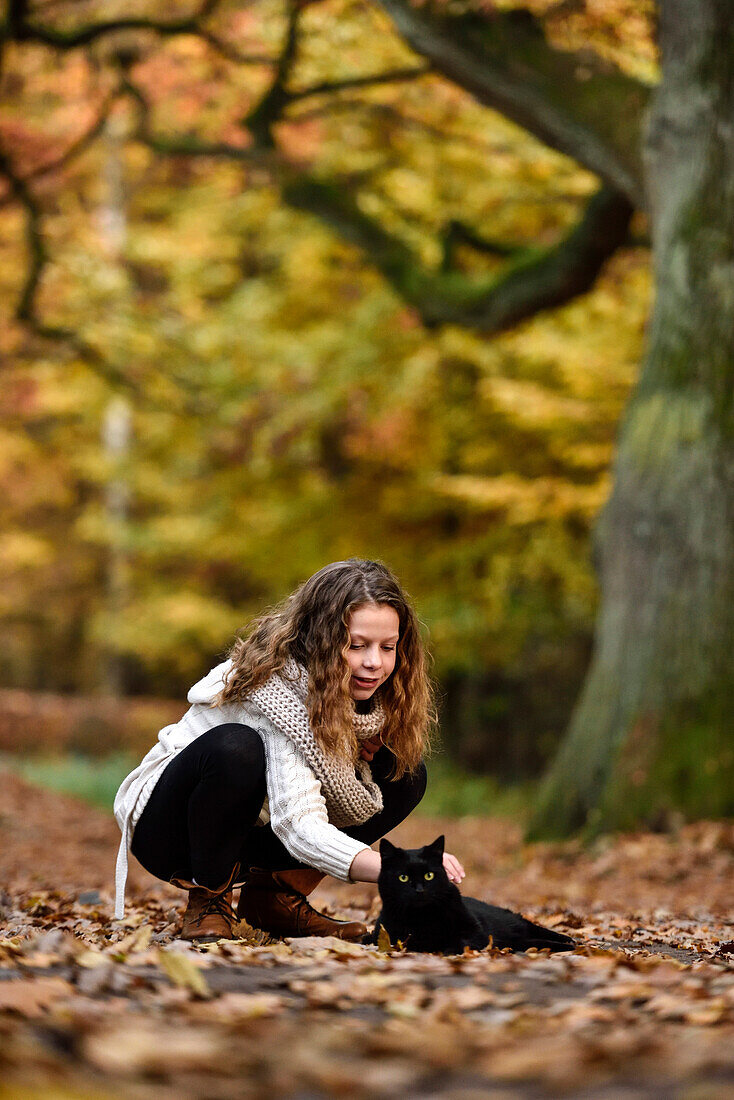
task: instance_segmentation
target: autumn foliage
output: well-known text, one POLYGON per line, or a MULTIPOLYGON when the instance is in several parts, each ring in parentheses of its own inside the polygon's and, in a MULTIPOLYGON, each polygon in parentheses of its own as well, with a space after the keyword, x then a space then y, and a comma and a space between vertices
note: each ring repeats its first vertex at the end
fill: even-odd
MULTIPOLYGON (((444 734, 465 762, 514 774, 539 771, 561 733, 587 664, 597 593, 590 559, 589 528, 607 496, 614 435, 639 362, 649 294, 645 225, 640 217, 589 293, 488 339, 467 324, 424 325, 432 285, 455 302, 534 262, 574 228, 598 184, 592 174, 480 104, 461 87, 424 70, 380 8, 340 0, 289 7, 263 3, 209 5, 199 24, 175 30, 191 9, 166 5, 168 30, 124 28, 72 49, 81 14, 70 4, 30 7, 28 31, 3 47, 0 188, 0 347, 5 361, 0 438, 0 564, 4 573, 1 679, 15 688, 178 695, 226 648, 235 630, 327 561, 357 554, 385 559, 410 589, 429 634, 446 697, 444 734), (410 264, 423 289, 413 303, 408 289, 410 264), (514 760, 501 755, 508 736, 518 745, 514 760)), ((553 9, 538 1, 532 9, 558 50, 592 48, 638 82, 656 78, 650 7, 620 2, 553 9)), ((130 16, 122 7, 90 4, 83 25, 130 16)))

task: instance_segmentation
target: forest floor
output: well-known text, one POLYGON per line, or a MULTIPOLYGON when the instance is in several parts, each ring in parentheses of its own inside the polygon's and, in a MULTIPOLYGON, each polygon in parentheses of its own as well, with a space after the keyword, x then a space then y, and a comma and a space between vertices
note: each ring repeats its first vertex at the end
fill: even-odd
MULTIPOLYGON (((734 823, 700 822, 667 834, 644 833, 602 839, 586 850, 578 844, 523 845, 517 825, 495 818, 438 819, 415 815, 392 835, 407 847, 429 842, 440 832, 468 870, 462 891, 514 909, 577 938, 578 949, 570 954, 475 952, 456 957, 417 955, 315 938, 272 943, 242 924, 242 940, 197 948, 175 938, 184 896, 132 864, 125 920, 111 920, 113 869, 119 834, 112 816, 67 797, 31 786, 15 775, 0 774, 0 1100, 149 1100, 230 1100, 254 1097, 448 1097, 464 1100, 548 1097, 707 1100, 734 1097, 734 926, 734 823)), ((344 916, 375 917, 376 888, 326 881, 313 896, 317 906, 344 916)))

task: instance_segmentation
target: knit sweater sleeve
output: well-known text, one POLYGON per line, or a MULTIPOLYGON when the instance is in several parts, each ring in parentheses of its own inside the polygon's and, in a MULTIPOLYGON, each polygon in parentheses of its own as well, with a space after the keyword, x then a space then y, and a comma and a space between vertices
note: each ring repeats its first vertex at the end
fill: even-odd
POLYGON ((297 860, 337 878, 348 881, 351 863, 357 854, 369 846, 348 836, 330 823, 320 783, 308 765, 303 754, 282 732, 271 726, 267 737, 263 738, 266 757, 266 777, 271 828, 291 855, 297 860))

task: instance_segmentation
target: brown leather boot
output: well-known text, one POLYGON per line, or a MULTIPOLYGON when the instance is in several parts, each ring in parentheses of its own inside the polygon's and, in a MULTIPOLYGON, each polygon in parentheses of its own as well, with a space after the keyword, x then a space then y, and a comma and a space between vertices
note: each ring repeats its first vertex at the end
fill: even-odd
POLYGON ((206 888, 179 877, 172 878, 171 883, 189 891, 188 903, 183 918, 180 938, 200 942, 212 942, 222 938, 229 939, 235 938, 233 929, 237 919, 232 906, 233 895, 232 884, 240 867, 236 866, 224 885, 215 889, 206 888))
POLYGON ((310 870, 273 872, 252 867, 247 873, 245 883, 242 888, 237 909, 238 918, 246 920, 250 925, 277 936, 332 936, 358 943, 367 932, 366 926, 360 922, 337 921, 317 911, 307 902, 305 894, 311 892, 324 876, 319 872, 310 870))

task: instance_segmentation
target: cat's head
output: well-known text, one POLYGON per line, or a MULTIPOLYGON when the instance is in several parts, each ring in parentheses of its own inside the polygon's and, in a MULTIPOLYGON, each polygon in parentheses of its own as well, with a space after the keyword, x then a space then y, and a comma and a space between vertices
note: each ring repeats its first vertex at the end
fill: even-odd
POLYGON ((404 849, 396 846, 386 839, 380 841, 381 868, 378 883, 382 899, 393 898, 411 906, 423 906, 440 899, 452 888, 443 866, 444 840, 443 834, 430 844, 416 849, 404 849))

